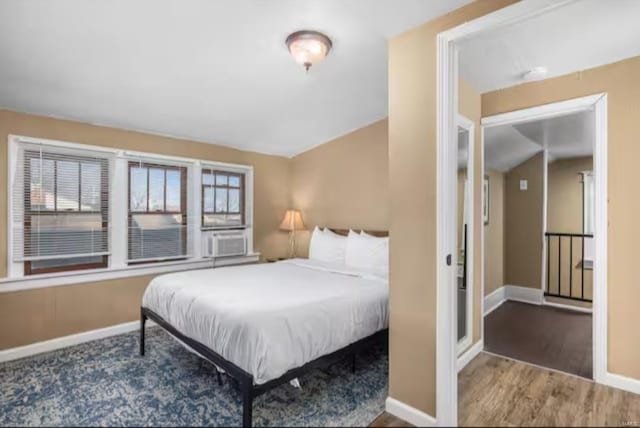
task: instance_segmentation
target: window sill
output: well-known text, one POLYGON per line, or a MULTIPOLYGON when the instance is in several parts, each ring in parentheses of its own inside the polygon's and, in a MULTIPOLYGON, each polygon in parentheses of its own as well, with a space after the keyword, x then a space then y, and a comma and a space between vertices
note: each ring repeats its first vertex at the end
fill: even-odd
POLYGON ((216 231, 235 230, 245 230, 250 228, 252 226, 246 225, 235 225, 231 226, 203 226, 199 229, 202 231, 216 231))
POLYGON ((0 278, 0 293, 20 291, 39 288, 54 287, 133 277, 191 270, 209 268, 256 263, 259 259, 259 253, 254 253, 243 256, 216 259, 208 258, 192 259, 179 261, 127 266, 118 268, 110 268, 51 274, 32 275, 14 278, 0 278))

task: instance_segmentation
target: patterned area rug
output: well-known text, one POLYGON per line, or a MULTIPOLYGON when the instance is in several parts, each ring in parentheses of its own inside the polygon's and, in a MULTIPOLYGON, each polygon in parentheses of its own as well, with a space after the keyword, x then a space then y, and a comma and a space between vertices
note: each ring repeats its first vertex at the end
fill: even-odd
MULTIPOLYGON (((223 375, 224 385, 218 386, 214 367, 186 350, 157 326, 147 332, 146 357, 138 356, 138 333, 130 333, 20 360, 0 364, 0 425, 57 426, 241 426, 241 400, 232 380, 223 375)), ((350 362, 346 360, 323 371, 316 370, 301 378, 302 391, 286 384, 268 392, 254 400, 254 426, 367 426, 383 411, 387 390, 388 357, 381 347, 358 355, 356 373, 352 374, 350 362)))

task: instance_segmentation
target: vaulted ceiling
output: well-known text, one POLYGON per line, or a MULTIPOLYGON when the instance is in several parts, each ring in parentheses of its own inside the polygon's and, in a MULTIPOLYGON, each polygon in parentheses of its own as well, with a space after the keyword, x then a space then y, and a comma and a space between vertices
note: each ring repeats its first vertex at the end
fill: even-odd
POLYGON ((266 153, 290 156, 387 116, 387 42, 388 38, 461 6, 470 0, 196 0, 174 1, 152 0, 58 0, 54 1, 2 0, 0 4, 0 107, 116 127, 176 136, 266 153), (333 39, 333 49, 326 60, 306 73, 290 56, 284 43, 287 34, 300 29, 320 30, 333 39))
POLYGON ((485 164, 487 169, 505 172, 510 170, 541 151, 547 148, 550 160, 580 157, 593 155, 594 135, 595 126, 593 112, 586 111, 543 120, 538 120, 512 125, 506 125, 486 128, 484 132, 485 138, 485 164))

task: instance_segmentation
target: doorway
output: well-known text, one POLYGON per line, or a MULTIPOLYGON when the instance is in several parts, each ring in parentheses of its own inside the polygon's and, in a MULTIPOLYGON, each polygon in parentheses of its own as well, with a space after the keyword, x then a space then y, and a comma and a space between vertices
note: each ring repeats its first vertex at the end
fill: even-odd
POLYGON ((484 350, 498 355, 592 379, 594 355, 591 308, 594 294, 594 245, 595 177, 601 173, 594 168, 595 122, 596 104, 602 99, 596 96, 512 112, 482 119, 482 140, 483 174, 489 182, 485 202, 496 216, 485 223, 483 239, 486 300, 492 302, 484 311, 484 350))
MULTIPOLYGON (((437 38, 438 54, 437 144, 438 150, 438 211, 438 226, 437 317, 438 323, 436 382, 436 413, 440 425, 455 425, 457 421, 457 377, 455 328, 457 324, 455 288, 455 264, 451 264, 451 254, 455 253, 457 245, 455 223, 450 220, 456 216, 456 199, 451 196, 455 194, 457 149, 455 141, 458 106, 458 56, 461 43, 493 30, 501 29, 545 14, 573 2, 556 3, 531 1, 518 3, 440 34, 437 38)), ((602 383, 606 382, 607 322, 606 318, 607 240, 607 214, 606 210, 607 180, 606 168, 607 144, 606 93, 569 101, 535 107, 519 118, 517 111, 494 117, 495 122, 506 121, 531 120, 533 114, 540 118, 552 117, 559 114, 567 114, 570 109, 577 111, 593 107, 595 118, 595 133, 594 170, 603 172, 595 175, 594 180, 595 192, 593 286, 593 348, 594 380, 602 383)), ((542 277, 535 292, 543 300, 542 277)), ((485 301, 481 299, 481 313, 484 312, 485 301)), ((515 290, 514 300, 520 298, 515 290)), ((539 261, 541 267, 543 262, 541 254, 539 261)), ((479 269, 483 269, 482 261, 479 269)))

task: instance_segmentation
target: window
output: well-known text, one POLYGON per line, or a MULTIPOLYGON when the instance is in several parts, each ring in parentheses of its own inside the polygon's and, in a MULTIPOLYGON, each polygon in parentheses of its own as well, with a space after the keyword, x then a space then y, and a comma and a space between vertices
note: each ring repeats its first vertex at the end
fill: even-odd
MULTIPOLYGON (((200 228, 241 229, 246 239, 246 257, 254 260, 252 235, 253 171, 251 166, 227 164, 73 143, 10 135, 8 147, 9 187, 4 194, 9 207, 7 287, 37 287, 60 283, 87 282, 123 277, 130 270, 146 274, 212 266, 209 250, 211 232, 203 233, 200 228), (82 277, 66 282, 68 278, 76 274, 82 277)), ((244 261, 228 258, 225 263, 232 264, 244 261)))
POLYGON ((245 179, 244 174, 208 169, 202 169, 202 227, 232 227, 243 226, 245 221, 244 210, 245 179))
POLYGON ((42 146, 25 144, 19 147, 15 182, 13 212, 14 262, 23 263, 24 275, 87 269, 104 268, 108 267, 109 241, 109 159, 87 151, 47 148, 42 146))
POLYGON ((594 178, 593 171, 586 171, 582 173, 583 189, 583 233, 591 236, 594 232, 594 225, 595 209, 594 200, 595 196, 594 189, 594 178))
POLYGON ((128 248, 128 264, 159 261, 185 259, 187 254, 187 168, 183 166, 176 166, 130 161, 128 169, 129 173, 128 248))

